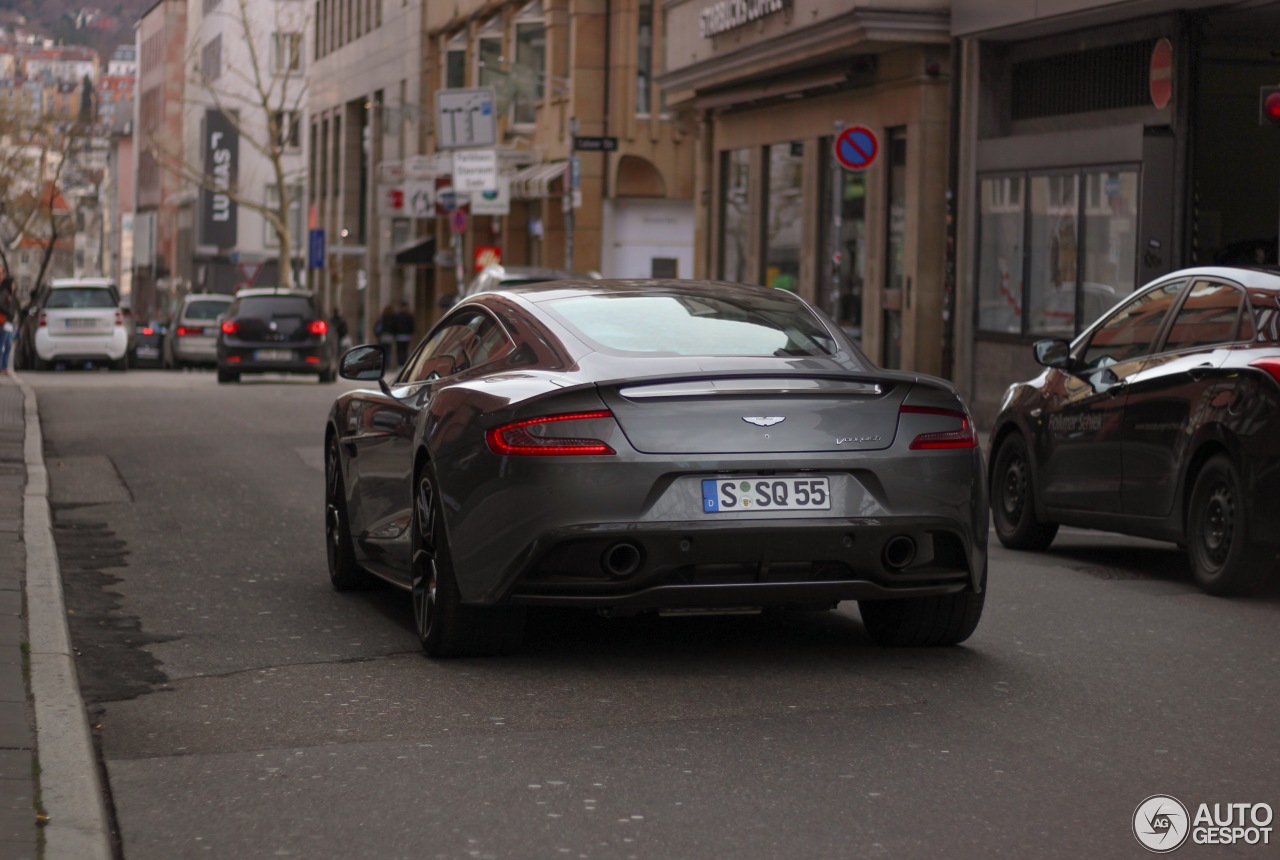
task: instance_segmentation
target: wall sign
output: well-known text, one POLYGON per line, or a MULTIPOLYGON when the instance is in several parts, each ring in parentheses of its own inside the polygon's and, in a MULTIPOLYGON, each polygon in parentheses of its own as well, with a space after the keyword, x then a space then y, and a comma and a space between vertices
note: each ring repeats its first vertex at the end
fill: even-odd
POLYGON ((230 195, 236 181, 238 168, 238 130, 220 110, 206 110, 205 124, 204 173, 211 180, 208 187, 202 189, 201 242, 227 249, 237 245, 237 205, 230 195))
POLYGON ((721 0, 704 8, 699 16, 700 33, 703 38, 711 38, 718 34, 732 30, 789 8, 792 0, 721 0))

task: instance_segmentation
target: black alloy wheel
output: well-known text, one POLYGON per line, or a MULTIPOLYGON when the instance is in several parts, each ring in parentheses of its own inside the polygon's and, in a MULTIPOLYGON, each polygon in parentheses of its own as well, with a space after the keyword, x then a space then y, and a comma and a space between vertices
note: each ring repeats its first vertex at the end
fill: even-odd
POLYGON ((357 563, 348 520, 344 484, 341 473, 338 443, 336 439, 330 439, 326 452, 325 530, 327 562, 331 584, 337 590, 342 591, 366 588, 372 584, 372 577, 357 563))
POLYGON ((412 595, 415 629, 424 652, 431 658, 489 656, 510 653, 518 648, 523 635, 525 616, 524 608, 515 606, 485 607, 464 605, 456 582, 438 487, 428 466, 422 466, 415 477, 411 545, 412 573, 412 595))
POLYGON ((1246 502, 1235 467, 1226 455, 1219 454, 1208 460, 1196 478, 1189 502, 1185 539, 1195 581, 1208 593, 1222 596, 1245 595, 1256 591, 1265 574, 1264 558, 1258 547, 1252 546, 1247 531, 1246 502))
POLYGON ((1034 505, 1034 483, 1025 439, 1016 431, 1002 440, 996 453, 991 475, 990 497, 994 523, 998 537, 1002 544, 1012 549, 1037 551, 1047 549, 1052 543, 1058 531, 1058 524, 1039 522, 1034 505))

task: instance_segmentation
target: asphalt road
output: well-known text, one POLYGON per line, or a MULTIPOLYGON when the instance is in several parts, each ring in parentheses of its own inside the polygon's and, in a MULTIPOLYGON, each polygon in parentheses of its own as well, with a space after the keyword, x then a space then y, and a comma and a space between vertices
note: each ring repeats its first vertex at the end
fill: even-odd
MULTIPOLYGON (((1227 601, 1198 594, 1179 551, 1168 545, 1066 529, 1048 554, 1018 554, 994 545, 986 616, 966 646, 939 650, 886 650, 870 644, 852 604, 833 612, 781 616, 607 620, 567 612, 534 615, 524 651, 514 658, 431 663, 417 649, 408 597, 390 589, 339 595, 328 586, 322 538, 322 426, 337 387, 280 379, 219 387, 210 373, 26 374, 39 395, 58 544, 84 691, 96 726, 126 860, 197 858, 513 858, 1146 857, 1130 829, 1135 807, 1151 794, 1168 793, 1187 803, 1266 802, 1280 809, 1280 596, 1227 601)), ((1275 857, 1271 846, 1182 846, 1179 857, 1275 857)))

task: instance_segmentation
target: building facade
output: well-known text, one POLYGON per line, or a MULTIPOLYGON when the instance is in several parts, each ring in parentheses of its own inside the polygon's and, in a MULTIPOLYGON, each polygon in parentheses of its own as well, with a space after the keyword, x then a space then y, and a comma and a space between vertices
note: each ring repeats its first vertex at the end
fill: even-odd
POLYGON ((183 125, 185 82, 185 53, 188 7, 186 0, 159 0, 141 18, 136 28, 139 65, 135 121, 136 193, 132 298, 136 319, 154 319, 166 305, 168 285, 176 269, 184 260, 178 245, 178 210, 184 183, 179 173, 162 165, 183 157, 183 125))
POLYGON ((1280 3, 1225 4, 1208 0, 1159 0, 1134 5, 1120 0, 1013 2, 1002 0, 954 0, 952 18, 963 73, 957 108, 956 360, 956 378, 980 422, 993 418, 1006 385, 1038 374, 1029 345, 1039 337, 1073 338, 1140 285, 1181 266, 1218 263, 1275 264, 1280 203, 1280 130, 1259 125, 1259 88, 1280 82, 1276 37, 1280 30, 1280 3))
POLYGON ((695 271, 699 276, 791 289, 826 310, 872 358, 886 366, 935 373, 944 372, 939 344, 943 335, 950 76, 948 4, 944 2, 851 3, 838 0, 779 0, 745 5, 714 0, 677 0, 664 3, 665 69, 658 79, 677 127, 697 140, 695 192, 697 232, 695 271))

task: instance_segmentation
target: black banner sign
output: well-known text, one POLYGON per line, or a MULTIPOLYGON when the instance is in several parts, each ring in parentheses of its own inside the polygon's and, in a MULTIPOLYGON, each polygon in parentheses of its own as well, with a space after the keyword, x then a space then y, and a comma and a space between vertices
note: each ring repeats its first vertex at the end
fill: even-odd
POLYGON ((222 248, 234 248, 237 242, 237 205, 229 194, 236 182, 238 166, 238 131, 221 111, 211 109, 206 112, 204 136, 204 170, 211 183, 202 190, 201 244, 212 245, 222 248))

